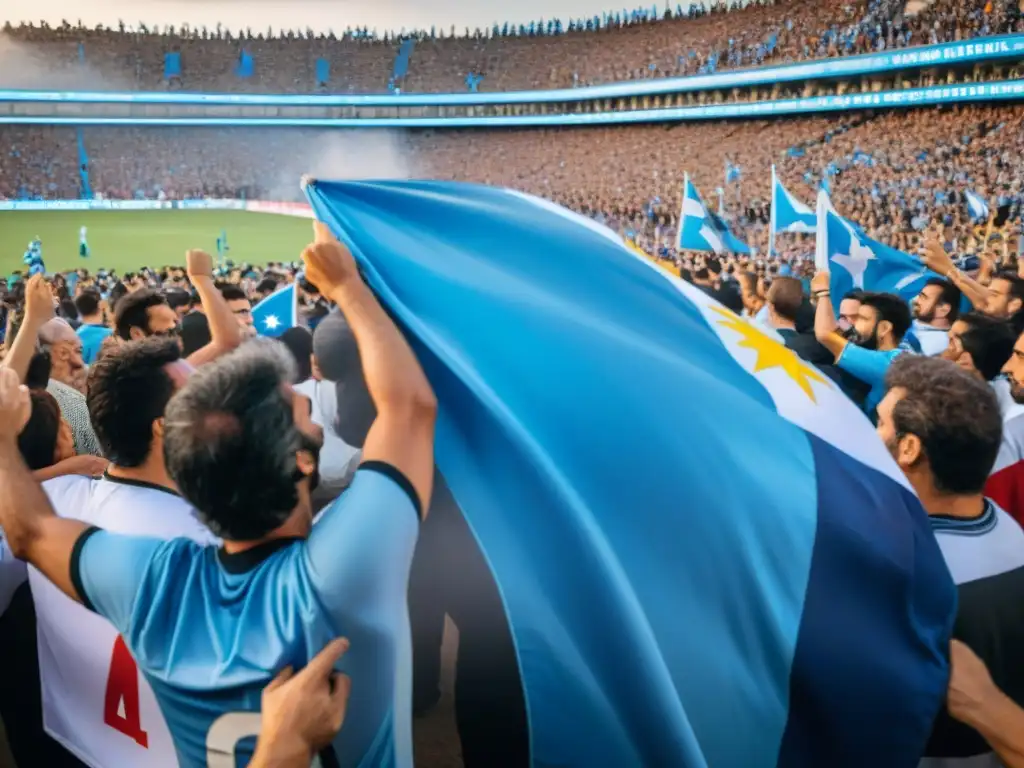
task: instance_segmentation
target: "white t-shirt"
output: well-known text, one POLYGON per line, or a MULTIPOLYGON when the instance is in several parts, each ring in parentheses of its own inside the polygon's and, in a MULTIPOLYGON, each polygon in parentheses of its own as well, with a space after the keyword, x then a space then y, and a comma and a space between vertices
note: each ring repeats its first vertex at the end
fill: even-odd
POLYGON ((0 534, 0 616, 4 613, 10 604, 14 593, 27 580, 27 567, 24 562, 15 558, 8 547, 6 542, 0 534))
POLYGON ((915 320, 913 322, 912 329, 921 346, 922 353, 927 356, 932 356, 940 354, 948 348, 948 330, 933 327, 915 320))
POLYGON ((295 390, 311 400, 311 421, 323 429, 324 443, 320 453, 319 471, 321 484, 317 491, 316 496, 332 499, 338 495, 349 485, 361 459, 361 451, 348 444, 337 435, 334 428, 338 407, 335 383, 326 381, 319 381, 311 378, 295 386, 295 390))
MULTIPOLYGON (((34 568, 27 569, 37 616, 37 631, 44 725, 49 735, 93 768, 118 768, 143 765, 149 768, 176 768, 178 764, 174 744, 153 693, 114 627, 105 619, 65 596, 34 568)), ((169 539, 183 536, 206 544, 217 540, 194 516, 191 506, 174 492, 149 484, 108 477, 98 480, 80 476, 66 476, 42 484, 57 515, 80 520, 114 532, 169 539)))

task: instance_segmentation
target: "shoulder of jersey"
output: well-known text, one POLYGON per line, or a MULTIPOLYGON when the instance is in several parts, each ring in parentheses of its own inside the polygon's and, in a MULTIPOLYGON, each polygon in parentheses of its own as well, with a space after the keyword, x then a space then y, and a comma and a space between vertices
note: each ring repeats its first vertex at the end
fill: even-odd
POLYGON ((67 517, 75 517, 75 515, 67 514, 68 498, 73 497, 76 503, 84 506, 85 498, 90 495, 98 479, 92 477, 80 475, 65 475, 48 480, 42 483, 42 487, 55 511, 58 516, 67 517))

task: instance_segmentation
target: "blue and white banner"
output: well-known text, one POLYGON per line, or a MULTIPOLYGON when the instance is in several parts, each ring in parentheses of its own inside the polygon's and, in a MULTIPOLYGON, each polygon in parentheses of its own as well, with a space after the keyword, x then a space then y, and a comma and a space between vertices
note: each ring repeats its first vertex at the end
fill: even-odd
POLYGON ((836 213, 824 190, 819 190, 817 207, 817 237, 816 266, 830 272, 830 290, 837 310, 842 296, 854 289, 897 294, 909 302, 916 297, 928 279, 940 276, 930 270, 916 257, 868 238, 859 227, 836 213))
POLYGON ((828 378, 700 291, 638 256, 607 228, 546 201, 507 190, 444 182, 311 182, 306 189, 316 216, 349 246, 367 281, 406 334, 438 397, 436 462, 494 573, 514 640, 527 707, 533 765, 727 768, 915 766, 946 693, 955 589, 921 506, 867 420, 828 378), (656 398, 658 390, 686 395, 656 398))
POLYGON ((722 217, 710 211, 703 202, 696 188, 686 175, 684 176, 683 195, 678 227, 677 246, 680 250, 708 251, 720 254, 727 252, 746 254, 750 252, 749 247, 733 234, 722 217))
POLYGON ((980 195, 969 189, 965 190, 965 198, 969 213, 973 219, 983 221, 988 219, 990 211, 988 204, 980 195))
POLYGON ((771 199, 769 245, 769 252, 774 253, 775 235, 779 232, 804 233, 812 233, 816 231, 817 217, 815 211, 794 196, 788 191, 777 177, 775 166, 771 165, 771 199))

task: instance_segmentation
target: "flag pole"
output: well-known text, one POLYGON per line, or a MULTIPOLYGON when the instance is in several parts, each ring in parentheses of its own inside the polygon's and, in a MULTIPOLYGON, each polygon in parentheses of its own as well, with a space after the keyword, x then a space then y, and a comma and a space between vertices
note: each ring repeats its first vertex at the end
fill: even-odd
POLYGON ((817 270, 828 270, 827 235, 827 221, 828 199, 827 193, 823 187, 819 187, 816 210, 816 237, 815 266, 817 270))
POLYGON ((687 192, 689 187, 688 172, 684 171, 684 181, 682 190, 680 210, 677 225, 677 251, 682 251, 682 239, 684 219, 685 204, 687 192))
POLYGON ((770 209, 770 225, 768 249, 768 257, 772 258, 775 252, 776 222, 776 172, 775 165, 771 164, 771 186, 770 209))

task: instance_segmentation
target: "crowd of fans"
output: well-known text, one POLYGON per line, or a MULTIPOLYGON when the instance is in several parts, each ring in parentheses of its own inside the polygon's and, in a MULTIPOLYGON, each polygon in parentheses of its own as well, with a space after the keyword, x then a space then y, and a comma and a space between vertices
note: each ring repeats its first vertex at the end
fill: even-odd
MULTIPOLYGON (((210 718, 263 705, 251 766, 305 765, 332 741, 344 765, 374 763, 413 729, 408 713, 424 714, 437 704, 440 630, 422 623, 413 553, 439 545, 425 513, 467 552, 477 546, 434 471, 432 448, 436 401, 411 349, 362 281, 346 250, 319 227, 302 264, 215 267, 206 253, 190 251, 183 266, 36 276, 1 285, 5 323, 0 372, 0 652, 12 670, 0 693, 0 712, 18 765, 134 764, 128 751, 114 760, 70 725, 92 706, 76 700, 75 669, 108 669, 124 642, 164 706, 171 741, 140 741, 137 714, 104 713, 133 744, 173 745, 185 765, 238 747, 206 742, 210 718), (252 305, 291 283, 297 286, 301 322, 275 340, 255 340, 252 305), (208 601, 179 623, 166 608, 194 577, 208 601), (47 720, 71 729, 57 742, 42 729, 41 708, 65 703, 67 716, 47 720), (343 729, 350 682, 330 672, 352 641, 352 717, 343 729), (166 646, 180 646, 205 663, 205 677, 192 677, 192 665, 167 663, 166 646), (414 669, 402 661, 411 616, 414 669), (348 640, 332 640, 340 625, 352 629, 348 640), (86 623, 87 608, 110 623, 86 623), (298 676, 279 668, 310 663, 298 676)), ((408 131, 391 135, 389 162, 405 176, 479 182, 532 192, 606 223, 791 351, 817 380, 831 382, 861 408, 920 499, 960 592, 948 699, 923 757, 998 760, 1011 768, 1024 765, 1024 613, 1024 261, 1019 258, 1024 106, 981 105, 776 120, 517 130, 408 131), (780 234, 768 259, 772 166, 788 189, 809 204, 824 183, 836 209, 878 240, 920 255, 934 274, 914 300, 863 290, 831 296, 829 275, 813 266, 813 237, 780 234), (676 251, 684 171, 755 254, 723 256, 676 251), (968 213, 968 190, 991 206, 987 223, 968 213)), ((1022 30, 1017 3, 935 0, 910 14, 899 1, 832 5, 786 0, 649 16, 611 15, 566 26, 444 35, 418 31, 408 72, 395 82, 392 69, 402 39, 361 30, 334 36, 23 26, 4 30, 26 60, 43 59, 57 77, 107 72, 118 88, 308 92, 316 86, 317 59, 331 61, 330 91, 460 91, 467 75, 483 75, 482 89, 552 88, 835 56, 1022 30), (164 53, 181 53, 182 76, 164 80, 164 53), (243 48, 256 62, 251 78, 234 72, 243 48)), ((329 154, 337 132, 282 129, 4 127, 0 128, 0 198, 77 198, 85 189, 108 198, 298 198, 297 179, 329 154)), ((447 611, 462 630, 456 711, 463 758, 469 768, 529 764, 527 718, 509 633, 486 563, 461 576, 453 591, 490 585, 499 608, 481 625, 480 604, 447 611)), ((344 133, 354 157, 370 131, 344 133)))
POLYGON ((389 88, 420 92, 497 91, 571 87, 625 80, 690 75, 721 70, 840 56, 1015 32, 1024 28, 1017 1, 935 0, 911 11, 902 0, 862 0, 823 4, 808 0, 763 1, 715 4, 658 12, 612 13, 562 26, 542 21, 512 29, 507 24, 486 30, 423 31, 380 37, 366 29, 326 35, 305 31, 251 31, 233 34, 223 29, 85 28, 69 24, 7 26, 3 33, 24 65, 0 71, 0 85, 45 87, 38 73, 45 72, 51 87, 74 87, 88 81, 89 86, 137 90, 247 91, 298 94, 318 90, 340 93, 382 92, 389 88), (167 78, 164 53, 180 54, 180 73, 167 78), (395 65, 404 40, 415 40, 406 67, 395 65), (253 72, 240 78, 237 67, 243 52, 252 57, 253 72), (330 65, 326 82, 317 73, 318 59, 330 65))
MULTIPOLYGON (((942 220, 963 247, 970 249, 975 224, 964 199, 970 189, 997 210, 997 230, 1015 237, 1020 224, 1022 172, 1018 162, 1024 140, 1024 108, 1013 106, 962 106, 768 121, 706 122, 651 126, 503 130, 411 131, 388 134, 385 144, 374 131, 329 132, 292 129, 85 128, 81 132, 93 194, 113 199, 226 197, 256 199, 298 199, 297 178, 303 173, 347 176, 358 166, 360 176, 400 176, 479 182, 510 187, 541 196, 605 221, 659 254, 671 257, 680 204, 682 176, 687 171, 711 209, 720 207, 743 240, 764 254, 768 248, 771 165, 789 191, 812 206, 819 183, 827 181, 836 210, 859 224, 873 238, 912 252, 920 245, 922 231, 931 223, 942 220)), ((0 197, 78 198, 81 192, 76 130, 71 128, 26 128, 0 127, 0 177, 0 197)), ((812 248, 798 236, 779 236, 778 248, 812 248)))
MULTIPOLYGON (((258 645, 274 649, 262 686, 312 638, 331 639, 314 604, 331 614, 330 626, 351 626, 351 643, 364 648, 352 673, 352 706, 363 715, 333 743, 355 765, 389 717, 380 710, 395 688, 395 705, 422 713, 436 704, 439 635, 411 614, 417 670, 412 688, 396 682, 393 650, 405 625, 406 585, 389 567, 407 575, 418 512, 448 502, 431 502, 434 400, 412 353, 358 276, 350 255, 321 229, 303 256, 305 265, 229 266, 217 273, 208 254, 191 250, 184 266, 130 273, 37 275, 6 289, 7 331, 0 371, 0 523, 9 552, 0 557, 0 595, 11 604, 0 620, 0 647, 12 670, 0 695, 0 710, 18 764, 78 765, 41 730, 40 707, 66 707, 48 726, 95 764, 120 764, 68 725, 89 710, 71 670, 109 665, 109 644, 91 630, 66 643, 79 611, 61 592, 111 620, 109 643, 122 632, 142 669, 161 668, 161 687, 185 686, 196 701, 209 694, 231 708, 232 671, 253 661, 195 640, 197 614, 165 623, 164 601, 174 601, 192 569, 225 569, 201 578, 204 592, 221 590, 201 612, 228 649, 250 647, 254 622, 270 621, 279 635, 258 645), (277 340, 254 340, 252 304, 291 282, 298 283, 302 320, 277 340), (212 653, 224 676, 190 678, 189 665, 165 667, 163 643, 187 642, 190 654, 212 653), (332 507, 310 528, 312 516, 347 488, 341 510, 366 509, 355 522, 332 507), (45 645, 42 703, 34 647, 36 623, 45 645), (268 572, 294 566, 303 573, 295 581, 274 582, 268 572), (367 501, 362 490, 386 484, 387 505, 367 501), (36 566, 29 590, 12 555, 36 566), (365 526, 380 526, 373 547, 359 549, 365 526), (385 613, 360 599, 383 594, 391 601, 385 613), (204 558, 202 544, 213 541, 222 547, 217 559, 204 558), (298 614, 269 619, 262 614, 293 606, 298 614), (247 594, 245 610, 231 608, 238 594, 247 594), (341 519, 363 532, 342 535, 341 519), (347 589, 357 568, 359 589, 347 589)), ((922 502, 961 594, 948 705, 927 748, 927 757, 999 756, 1007 766, 1020 766, 1024 689, 1020 660, 1024 530, 1024 263, 1013 253, 988 250, 979 269, 961 272, 935 226, 925 232, 922 258, 936 274, 910 304, 895 295, 858 290, 833 298, 828 273, 784 254, 773 261, 689 253, 680 258, 682 277, 791 349, 818 381, 830 380, 863 409, 922 502), (965 554, 962 536, 976 536, 965 554)), ((456 709, 466 766, 527 765, 525 705, 493 625, 473 640, 480 604, 455 619, 465 631, 459 653, 492 655, 488 663, 460 666, 456 709)), ((289 693, 287 671, 263 693, 265 719, 251 765, 305 765, 341 728, 349 682, 323 682, 348 641, 332 644, 289 693), (284 710, 273 707, 275 696, 294 698, 284 710)), ((198 743, 176 706, 165 711, 178 754, 188 763, 198 743)), ((130 736, 132 722, 105 721, 130 736)))

